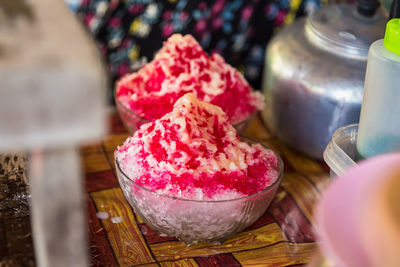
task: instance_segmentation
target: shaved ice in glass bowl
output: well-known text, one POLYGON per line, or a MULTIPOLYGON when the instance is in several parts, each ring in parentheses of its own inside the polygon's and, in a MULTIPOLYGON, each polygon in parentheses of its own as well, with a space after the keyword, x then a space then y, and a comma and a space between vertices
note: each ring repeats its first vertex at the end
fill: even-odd
POLYGON ((245 129, 253 114, 258 110, 262 110, 264 105, 263 95, 259 92, 252 91, 250 86, 241 73, 231 66, 218 54, 208 55, 191 35, 174 34, 165 42, 163 46, 155 55, 154 59, 136 72, 125 75, 116 83, 115 94, 116 105, 122 120, 130 133, 134 133, 144 123, 153 121, 172 111, 174 103, 185 94, 191 92, 200 100, 219 106, 226 113, 234 127, 240 132, 245 129))
POLYGON ((124 195, 137 214, 142 218, 144 222, 160 234, 175 237, 190 245, 205 241, 213 243, 222 243, 232 235, 251 225, 264 213, 274 197, 279 186, 283 171, 283 163, 279 156, 273 151, 262 145, 250 140, 241 140, 220 107, 198 100, 193 94, 189 93, 179 99, 171 112, 152 122, 144 125, 115 150, 115 160, 117 175, 124 195))

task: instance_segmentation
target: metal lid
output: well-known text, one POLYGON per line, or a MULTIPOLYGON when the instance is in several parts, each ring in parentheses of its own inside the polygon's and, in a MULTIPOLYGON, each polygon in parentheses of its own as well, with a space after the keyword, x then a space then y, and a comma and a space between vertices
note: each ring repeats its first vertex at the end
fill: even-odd
POLYGON ((341 4, 337 5, 328 5, 318 11, 309 17, 306 24, 306 32, 309 39, 321 48, 346 57, 354 57, 363 59, 367 59, 369 46, 376 40, 383 38, 385 30, 385 26, 387 18, 387 14, 383 9, 379 9, 373 16, 367 16, 359 12, 356 6, 348 4, 341 4))

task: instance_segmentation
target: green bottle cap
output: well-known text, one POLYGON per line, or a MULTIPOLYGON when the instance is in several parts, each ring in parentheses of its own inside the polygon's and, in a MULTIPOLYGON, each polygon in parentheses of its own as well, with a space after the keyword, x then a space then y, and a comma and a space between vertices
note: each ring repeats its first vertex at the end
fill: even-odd
POLYGON ((384 44, 385 48, 397 54, 398 55, 400 55, 400 18, 394 18, 396 19, 392 19, 387 23, 386 27, 386 30, 384 40, 384 44))

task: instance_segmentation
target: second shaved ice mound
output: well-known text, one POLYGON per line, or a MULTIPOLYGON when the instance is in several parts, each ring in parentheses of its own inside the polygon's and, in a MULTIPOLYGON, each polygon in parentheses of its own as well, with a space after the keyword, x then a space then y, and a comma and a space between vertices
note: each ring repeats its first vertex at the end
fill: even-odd
POLYGON ((117 101, 121 102, 125 107, 133 111, 136 115, 149 121, 153 121, 172 111, 173 106, 177 99, 189 92, 193 93, 198 99, 219 106, 226 113, 232 124, 236 124, 246 120, 254 111, 263 109, 263 96, 258 92, 252 92, 250 86, 241 74, 234 68, 225 62, 223 58, 217 54, 209 56, 192 36, 176 34, 168 39, 153 60, 137 72, 125 76, 117 83, 116 92, 117 101))

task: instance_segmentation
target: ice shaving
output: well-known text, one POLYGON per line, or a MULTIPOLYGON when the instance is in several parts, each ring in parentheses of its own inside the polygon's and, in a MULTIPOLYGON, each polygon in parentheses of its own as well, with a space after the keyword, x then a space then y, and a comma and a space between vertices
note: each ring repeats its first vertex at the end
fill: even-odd
POLYGON ((165 42, 163 46, 156 54, 153 60, 143 67, 137 72, 126 75, 116 85, 116 97, 123 105, 131 110, 138 116, 150 121, 160 118, 165 114, 172 111, 173 106, 177 99, 190 92, 199 99, 221 107, 230 119, 232 124, 240 123, 250 116, 256 110, 261 110, 264 104, 263 97, 259 92, 253 92, 251 88, 241 73, 231 66, 218 54, 208 55, 191 35, 174 34, 165 42))
POLYGON ((253 194, 270 186, 278 177, 278 159, 274 152, 258 144, 250 145, 240 140, 227 115, 220 107, 197 99, 194 93, 187 93, 176 101, 171 112, 154 121, 144 125, 130 137, 115 151, 115 156, 123 172, 136 183, 145 188, 161 195, 183 199, 205 201, 209 201, 235 199, 253 194))

